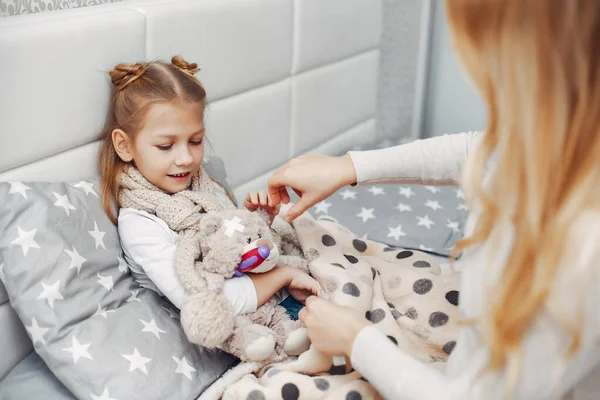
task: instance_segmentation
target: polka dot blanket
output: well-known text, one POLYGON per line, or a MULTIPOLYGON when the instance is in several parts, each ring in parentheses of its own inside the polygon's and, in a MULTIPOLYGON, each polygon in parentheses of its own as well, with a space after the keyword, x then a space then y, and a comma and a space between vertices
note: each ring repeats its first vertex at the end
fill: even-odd
MULTIPOLYGON (((418 359, 442 369, 447 358, 454 346, 458 331, 458 318, 459 276, 454 273, 442 273, 438 261, 425 253, 411 250, 394 249, 377 242, 360 239, 346 228, 334 221, 316 220, 307 213, 292 222, 304 253, 309 260, 311 273, 320 283, 332 301, 358 310, 400 348, 418 359)), ((296 358, 281 363, 269 365, 254 374, 248 374, 228 387, 222 399, 266 400, 273 399, 295 400, 320 399, 361 400, 382 398, 377 392, 358 372, 353 370, 348 359, 345 366, 337 367, 332 364, 332 359, 311 348, 296 358)))

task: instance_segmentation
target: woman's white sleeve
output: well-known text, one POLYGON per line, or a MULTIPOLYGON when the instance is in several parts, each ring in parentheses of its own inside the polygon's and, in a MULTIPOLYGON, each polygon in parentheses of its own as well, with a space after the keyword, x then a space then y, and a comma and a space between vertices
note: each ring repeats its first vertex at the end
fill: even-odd
POLYGON ((481 133, 477 132, 467 132, 458 134, 446 135, 420 140, 397 146, 376 150, 348 152, 355 167, 358 184, 393 183, 410 183, 440 185, 453 185, 459 182, 467 156, 480 139, 481 133))

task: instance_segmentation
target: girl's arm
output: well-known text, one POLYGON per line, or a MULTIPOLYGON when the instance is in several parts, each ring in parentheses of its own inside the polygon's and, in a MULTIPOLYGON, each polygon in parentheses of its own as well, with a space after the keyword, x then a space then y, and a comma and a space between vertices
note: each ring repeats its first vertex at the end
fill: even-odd
MULTIPOLYGON (((180 309, 185 299, 186 294, 173 266, 173 262, 176 246, 170 231, 164 222, 152 215, 141 211, 130 209, 122 209, 119 215, 118 231, 121 243, 127 259, 133 270, 136 266, 146 275, 164 296, 168 298, 171 303, 180 309)), ((257 310, 257 292, 252 280, 245 275, 237 278, 226 279, 223 290, 223 294, 230 302, 235 315, 251 312, 257 310)))

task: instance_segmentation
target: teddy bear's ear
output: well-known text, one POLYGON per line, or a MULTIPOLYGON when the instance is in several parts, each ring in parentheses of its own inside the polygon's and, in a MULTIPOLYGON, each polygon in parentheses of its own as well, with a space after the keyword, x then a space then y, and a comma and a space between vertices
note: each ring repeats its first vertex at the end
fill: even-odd
POLYGON ((207 212, 205 216, 202 217, 200 224, 200 230, 202 234, 206 236, 211 235, 215 233, 219 230, 222 225, 223 221, 222 217, 211 212, 207 212))

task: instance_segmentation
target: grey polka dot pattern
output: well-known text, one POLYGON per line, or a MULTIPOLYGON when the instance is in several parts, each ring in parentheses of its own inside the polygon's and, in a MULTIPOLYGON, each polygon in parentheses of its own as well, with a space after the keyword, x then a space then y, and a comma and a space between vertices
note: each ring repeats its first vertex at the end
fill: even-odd
POLYGON ((411 307, 407 309, 404 315, 409 318, 415 320, 418 318, 418 313, 416 309, 413 307, 411 307))
POLYGON ((305 257, 308 261, 312 261, 320 257, 320 255, 319 251, 313 248, 311 248, 305 253, 305 257))
POLYGON ((386 336, 396 345, 398 345, 398 343, 396 339, 394 337, 390 335, 386 336))
POLYGON ((454 341, 452 341, 445 344, 442 349, 445 353, 449 355, 453 350, 456 344, 456 342, 454 341))
POLYGON ((315 385, 318 389, 322 391, 326 391, 328 390, 330 386, 329 381, 323 378, 316 378, 314 381, 315 385))
POLYGON ((420 260, 422 261, 417 261, 413 263, 413 266, 419 268, 430 268, 431 266, 429 262, 420 260))
POLYGON ((442 312, 435 312, 430 315, 429 320, 429 325, 432 327, 436 328, 445 325, 448 321, 449 318, 448 315, 442 312))
POLYGON ((247 397, 247 400, 266 400, 266 398, 263 392, 257 389, 255 389, 250 392, 247 397))
POLYGON ((424 278, 418 280, 414 282, 413 288, 414 292, 418 294, 423 295, 427 293, 432 289, 433 285, 432 281, 429 279, 424 278))
POLYGON ((385 311, 382 309, 374 309, 376 310, 366 312, 366 318, 372 322, 374 323, 378 323, 382 321, 385 317, 385 311))
POLYGON ((459 302, 459 292, 455 290, 454 290, 446 293, 445 297, 447 301, 451 304, 455 306, 458 306, 459 302))
POLYGON ((281 388, 281 393, 283 400, 298 400, 299 396, 300 396, 300 392, 298 388, 295 384, 291 383, 287 383, 281 388))
POLYGON ((400 276, 393 276, 392 278, 388 280, 387 285, 391 290, 396 289, 401 285, 402 279, 400 276))
POLYGON ((270 370, 269 369, 268 376, 271 377, 272 377, 276 375, 281 372, 281 370, 274 368, 270 370))
POLYGON ((403 259, 411 257, 414 253, 411 251, 400 251, 396 256, 397 259, 403 259))
POLYGON ((364 252, 367 248, 367 244, 363 241, 359 239, 354 239, 353 242, 352 242, 355 249, 360 252, 364 252))
POLYGON ((397 309, 392 309, 391 312, 392 315, 395 320, 399 319, 402 315, 397 309))
POLYGON ((331 263, 331 265, 344 269, 346 268, 342 265, 338 263, 331 263))
POLYGON ((328 235, 323 235, 322 237, 322 241, 323 245, 328 246, 326 247, 331 247, 336 245, 336 241, 335 240, 332 236, 328 235))
POLYGON ((344 254, 344 256, 350 263, 354 264, 358 263, 358 259, 352 255, 344 254))
POLYGON ((362 400, 362 396, 359 392, 355 391, 350 391, 346 396, 346 400, 362 400))
POLYGON ((342 287, 342 291, 346 294, 351 295, 349 296, 359 297, 360 295, 360 289, 354 283, 350 282, 348 282, 342 287))

